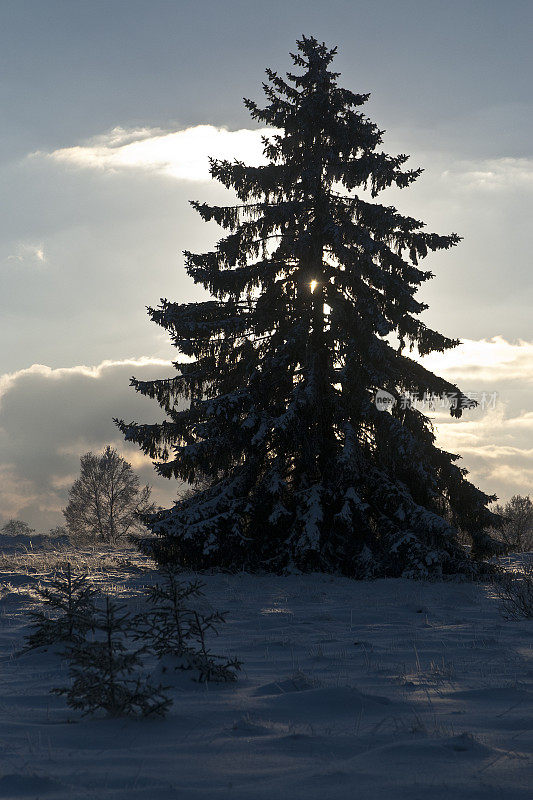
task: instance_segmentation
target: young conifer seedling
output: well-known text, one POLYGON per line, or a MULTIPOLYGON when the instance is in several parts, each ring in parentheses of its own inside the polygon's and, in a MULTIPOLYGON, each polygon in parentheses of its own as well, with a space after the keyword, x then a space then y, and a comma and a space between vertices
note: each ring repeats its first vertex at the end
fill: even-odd
POLYGON ((118 605, 106 595, 104 608, 97 617, 95 624, 96 638, 75 644, 68 652, 69 672, 72 681, 70 686, 54 689, 53 694, 65 695, 69 706, 87 715, 103 709, 109 717, 132 716, 164 716, 173 702, 163 693, 166 687, 153 685, 140 674, 142 649, 128 650, 126 641, 131 631, 131 618, 124 610, 124 606, 118 605))
POLYGON ((206 644, 205 636, 207 632, 211 631, 218 635, 217 625, 226 622, 225 615, 218 612, 208 615, 202 615, 194 610, 190 628, 191 637, 196 641, 197 649, 194 655, 193 665, 199 673, 198 682, 206 682, 210 681, 223 682, 236 681, 237 673, 241 668, 241 663, 237 658, 228 659, 211 653, 206 644))
POLYGON ((194 670, 198 672, 200 682, 211 681, 234 681, 241 666, 237 659, 228 659, 213 654, 206 648, 205 635, 209 629, 217 635, 217 625, 225 622, 225 615, 218 612, 208 615, 201 614, 194 606, 203 595, 204 584, 196 580, 188 583, 179 581, 174 571, 170 568, 163 571, 164 582, 149 588, 147 592, 147 598, 152 607, 147 613, 140 615, 136 618, 136 638, 144 640, 151 651, 160 659, 168 655, 177 658, 176 669, 194 670))
POLYGON ((77 644, 83 640, 87 632, 93 628, 95 611, 94 599, 97 592, 89 581, 87 575, 73 576, 70 563, 68 561, 64 569, 55 574, 50 583, 36 590, 39 597, 43 602, 43 608, 28 612, 32 622, 33 631, 26 637, 26 645, 23 652, 43 647, 44 648, 57 644, 77 644))

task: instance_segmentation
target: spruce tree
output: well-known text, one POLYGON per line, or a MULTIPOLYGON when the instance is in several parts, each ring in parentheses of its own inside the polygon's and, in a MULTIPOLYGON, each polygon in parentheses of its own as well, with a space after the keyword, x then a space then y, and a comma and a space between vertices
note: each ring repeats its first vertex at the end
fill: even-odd
POLYGON ((204 584, 196 580, 189 582, 180 581, 173 569, 163 569, 163 582, 147 589, 146 596, 152 608, 147 612, 139 614, 134 621, 135 638, 145 643, 146 648, 156 654, 159 659, 171 655, 176 661, 176 669, 193 670, 199 682, 217 681, 222 682, 235 681, 242 665, 237 658, 227 658, 213 653, 206 647, 206 633, 210 632, 218 635, 218 626, 226 622, 225 614, 216 611, 205 615, 196 608, 203 595, 204 584))
POLYGON ((89 581, 87 575, 72 576, 70 561, 66 563, 66 567, 55 574, 48 584, 35 590, 44 605, 42 609, 29 611, 33 629, 26 639, 26 645, 23 652, 60 643, 72 645, 82 642, 87 632, 93 628, 96 609, 95 603, 96 591, 89 581))
POLYGON ((214 220, 228 232, 209 253, 185 253, 187 274, 211 293, 215 299, 181 304, 164 300, 148 314, 167 331, 185 359, 176 362, 177 375, 157 381, 131 380, 137 392, 156 399, 168 416, 162 424, 118 423, 127 440, 136 442, 155 461, 158 473, 200 487, 191 497, 145 519, 157 537, 150 550, 162 563, 174 561, 192 568, 216 567, 276 570, 329 570, 360 577, 379 575, 421 576, 473 571, 474 564, 458 541, 458 528, 472 537, 474 555, 483 555, 491 544, 484 530, 496 520, 486 506, 492 499, 469 482, 455 455, 438 448, 430 421, 415 406, 401 403, 402 395, 449 395, 452 415, 459 417, 468 401, 458 387, 426 370, 410 353, 444 352, 460 343, 427 327, 417 316, 428 306, 414 298, 420 285, 433 275, 419 265, 429 252, 452 248, 461 237, 425 232, 423 223, 373 199, 386 187, 409 187, 422 170, 405 168, 406 155, 391 156, 379 150, 383 132, 359 110, 370 96, 340 88, 330 64, 337 51, 304 36, 292 58, 298 73, 282 76, 267 68, 266 107, 244 99, 254 119, 277 130, 263 140, 267 164, 253 168, 238 160, 211 160, 211 176, 237 195, 239 204, 225 207, 191 203, 205 221, 214 220), (398 401, 386 411, 376 408, 375 395, 381 388, 398 401))
POLYGON ((125 641, 131 633, 131 621, 123 606, 118 605, 106 596, 105 607, 99 614, 95 624, 97 638, 84 640, 67 649, 65 654, 69 663, 70 686, 52 690, 54 694, 65 695, 69 706, 88 714, 103 709, 110 717, 127 716, 164 716, 173 702, 164 693, 165 687, 153 685, 138 672, 142 665, 141 656, 145 649, 129 650, 125 641))

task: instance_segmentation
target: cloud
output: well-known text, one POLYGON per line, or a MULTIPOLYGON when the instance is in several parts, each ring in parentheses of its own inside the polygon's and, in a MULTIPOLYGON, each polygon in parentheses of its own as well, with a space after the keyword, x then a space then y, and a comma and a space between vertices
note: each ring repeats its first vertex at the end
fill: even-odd
MULTIPOLYGON (((170 176, 179 180, 200 181, 210 180, 208 157, 239 159, 252 166, 264 163, 262 136, 271 136, 279 131, 272 128, 231 130, 207 124, 201 124, 175 131, 167 131, 156 128, 128 129, 117 127, 90 140, 85 144, 55 150, 49 153, 37 150, 31 157, 46 158, 72 166, 96 170, 117 171, 137 169, 170 176)), ((441 171, 441 178, 450 188, 477 189, 492 191, 507 189, 533 189, 533 158, 502 157, 498 158, 464 160, 455 159, 450 167, 441 171)))
POLYGON ((498 465, 487 471, 486 480, 491 481, 498 482, 509 487, 511 494, 516 494, 533 495, 533 468, 521 466, 514 466, 508 463, 498 464, 498 465))
POLYGON ((0 377, 0 520, 15 516, 25 520, 39 531, 62 522, 61 510, 66 504, 69 488, 79 471, 79 457, 90 450, 99 452, 108 444, 113 445, 134 467, 141 479, 154 487, 154 500, 163 505, 170 505, 179 485, 156 476, 152 462, 136 446, 126 443, 112 421, 114 416, 141 422, 154 422, 162 419, 162 412, 155 401, 139 396, 129 385, 131 374, 148 379, 172 375, 174 371, 169 360, 146 358, 107 361, 97 365, 55 369, 40 364, 0 377))
POLYGON ((495 493, 505 499, 516 493, 528 494, 533 493, 533 412, 524 410, 516 414, 509 414, 507 405, 501 401, 487 411, 468 412, 459 420, 440 414, 434 419, 438 446, 451 452, 461 455, 462 462, 471 472, 470 478, 484 490, 490 494, 495 493), (477 415, 477 419, 468 419, 472 414, 477 415))
POLYGON ((533 189, 533 159, 527 158, 502 157, 502 158, 468 161, 458 161, 454 167, 441 173, 442 178, 446 181, 467 189, 477 189, 491 191, 514 189, 524 189, 529 190, 533 189))
POLYGON ((500 336, 489 339, 465 339, 460 346, 445 353, 433 353, 420 360, 431 371, 454 382, 478 400, 479 408, 466 411, 458 421, 439 407, 434 411, 421 410, 433 419, 437 437, 437 445, 462 457, 462 464, 470 470, 470 478, 489 494, 495 493, 505 499, 516 493, 533 493, 533 402, 533 342, 519 340, 512 342, 500 336))
POLYGON ((135 367, 160 366, 171 367, 171 362, 167 360, 148 357, 141 357, 136 359, 106 360, 95 366, 79 365, 72 367, 54 369, 46 365, 38 364, 10 373, 0 374, 0 403, 3 396, 19 382, 30 376, 36 376, 51 381, 59 381, 75 377, 81 377, 93 380, 100 380, 108 370, 125 367, 135 367))
POLYGON ((489 494, 496 494, 504 500, 517 493, 533 493, 533 342, 519 340, 511 342, 500 335, 489 339, 466 339, 458 347, 442 353, 433 353, 419 359, 430 371, 459 385, 466 394, 477 400, 479 406, 465 411, 460 419, 450 417, 448 402, 437 399, 431 404, 423 396, 414 405, 433 422, 436 438, 436 444, 443 449, 461 456, 460 464, 470 471, 469 479, 489 494))
POLYGON ((36 152, 31 157, 43 157, 75 167, 108 171, 141 170, 170 176, 176 179, 191 181, 210 181, 208 157, 239 159, 250 165, 258 165, 265 162, 261 137, 276 132, 271 129, 250 130, 246 129, 230 131, 225 128, 208 125, 197 125, 173 132, 145 128, 137 130, 115 128, 109 133, 98 137, 86 144, 56 150, 50 153, 36 152))
POLYGON ((464 380, 484 382, 517 381, 533 383, 533 342, 521 340, 510 342, 501 336, 496 336, 489 339, 474 340, 465 338, 458 347, 443 353, 436 352, 422 358, 421 362, 431 371, 449 378, 452 377, 457 380, 464 380))
POLYGON ((9 256, 6 260, 21 263, 31 263, 41 265, 45 263, 47 259, 46 258, 43 244, 38 244, 22 243, 22 242, 17 245, 15 253, 9 256))

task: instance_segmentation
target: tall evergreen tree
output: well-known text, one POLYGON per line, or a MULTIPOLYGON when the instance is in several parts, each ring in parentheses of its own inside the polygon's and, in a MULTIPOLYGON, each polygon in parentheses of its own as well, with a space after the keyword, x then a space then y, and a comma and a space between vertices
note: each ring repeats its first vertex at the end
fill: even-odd
POLYGON ((468 482, 454 455, 437 448, 430 421, 417 408, 399 403, 385 412, 375 407, 376 390, 383 389, 398 401, 404 393, 454 396, 451 413, 459 418, 467 400, 456 386, 430 372, 405 353, 406 346, 422 355, 455 347, 459 342, 432 330, 416 317, 428 306, 414 298, 419 286, 433 275, 418 265, 428 252, 450 248, 461 240, 456 234, 443 236, 423 231, 424 223, 372 200, 388 186, 408 187, 422 171, 404 168, 407 155, 390 156, 377 149, 384 133, 359 110, 369 96, 340 88, 329 66, 337 51, 304 36, 291 59, 302 72, 282 77, 267 68, 266 107, 244 100, 253 118, 278 130, 263 141, 267 165, 252 168, 239 161, 211 160, 211 176, 236 193, 241 203, 227 208, 192 202, 205 221, 213 220, 229 232, 210 253, 185 253, 187 273, 216 297, 212 300, 182 304, 162 300, 159 307, 149 309, 150 318, 166 329, 186 360, 176 363, 177 376, 155 381, 131 380, 136 391, 156 399, 169 417, 160 425, 117 422, 127 440, 134 441, 155 460, 158 473, 200 485, 197 493, 146 520, 158 537, 151 550, 160 561, 176 561, 195 568, 214 566, 269 570, 324 569, 355 576, 443 574, 474 569, 457 537, 458 527, 472 535, 474 554, 486 551, 490 542, 483 530, 495 520, 486 506, 492 499, 468 482))

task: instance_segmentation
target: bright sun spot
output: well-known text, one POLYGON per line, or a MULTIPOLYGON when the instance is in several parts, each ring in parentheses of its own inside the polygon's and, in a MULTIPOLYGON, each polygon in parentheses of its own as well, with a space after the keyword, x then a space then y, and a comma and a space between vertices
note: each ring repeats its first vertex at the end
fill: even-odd
POLYGON ((313 293, 317 285, 317 281, 316 280, 312 280, 310 284, 311 293, 313 293))

